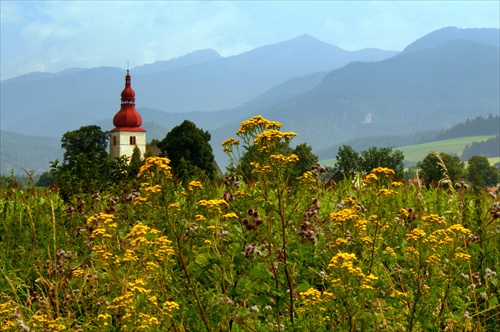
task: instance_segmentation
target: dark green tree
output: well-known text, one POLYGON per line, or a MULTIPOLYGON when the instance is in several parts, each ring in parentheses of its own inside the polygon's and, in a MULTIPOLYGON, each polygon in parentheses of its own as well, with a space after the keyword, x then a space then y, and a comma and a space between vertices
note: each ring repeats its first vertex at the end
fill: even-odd
POLYGON ((73 167, 78 161, 79 155, 83 154, 96 160, 101 161, 108 158, 107 147, 109 136, 109 132, 102 131, 98 125, 81 126, 78 130, 71 131, 64 134, 61 140, 61 147, 65 150, 63 164, 73 167))
POLYGON ((351 178, 357 173, 361 171, 361 157, 359 153, 354 150, 351 146, 343 145, 339 147, 336 158, 336 163, 333 169, 333 178, 337 181, 343 179, 344 177, 351 178))
POLYGON ((54 179, 53 175, 49 172, 43 172, 36 183, 37 188, 38 187, 52 187, 54 184, 54 179))
POLYGON ((134 178, 130 171, 131 167, 129 158, 126 156, 115 157, 109 164, 109 174, 111 179, 114 183, 125 182, 130 180, 134 178))
POLYGON ((214 158, 212 149, 209 143, 211 137, 210 132, 197 128, 195 124, 189 120, 185 120, 181 125, 174 127, 158 145, 162 152, 162 154, 170 159, 172 168, 175 175, 182 180, 188 179, 194 175, 203 172, 209 177, 213 177, 215 174, 214 158))
POLYGON ((500 182, 500 171, 493 166, 491 166, 487 158, 483 156, 477 156, 477 155, 470 158, 468 162, 467 169, 467 180, 472 183, 473 186, 477 187, 494 186, 500 182))
POLYGON ((14 172, 12 169, 11 172, 10 176, 4 175, 0 176, 0 189, 3 188, 17 188, 20 186, 18 182, 16 176, 15 178, 14 172))
POLYGON ((432 185, 445 184, 452 185, 460 179, 464 177, 465 171, 464 163, 460 161, 458 156, 445 153, 430 152, 423 160, 417 164, 419 171, 419 176, 425 184, 429 186, 432 185))
POLYGON ((404 158, 402 151, 398 150, 394 150, 389 147, 380 148, 372 147, 367 150, 361 152, 360 165, 360 171, 366 174, 371 172, 375 168, 379 167, 383 167, 391 169, 395 172, 395 177, 398 179, 403 179, 404 175, 404 166, 403 162, 404 158))
POLYGON ((317 164, 319 160, 318 156, 312 153, 312 147, 304 143, 303 143, 296 146, 292 153, 298 156, 299 160, 294 164, 293 171, 293 176, 301 176, 305 171, 310 171, 313 164, 317 164))
POLYGON ((159 150, 158 146, 159 142, 158 140, 153 140, 148 144, 146 144, 146 150, 144 154, 144 159, 146 159, 149 157, 153 157, 158 155, 159 154, 159 150))
POLYGON ((58 160, 52 163, 51 172, 60 189, 65 192, 91 192, 103 187, 110 180, 108 176, 109 166, 107 147, 110 133, 102 131, 100 127, 95 125, 81 127, 77 130, 71 131, 64 134, 61 140, 61 146, 65 150, 63 163, 60 166, 58 160))
POLYGON ((137 145, 136 145, 133 150, 129 165, 129 176, 132 177, 136 177, 139 171, 139 170, 143 163, 142 157, 141 156, 141 152, 137 145))

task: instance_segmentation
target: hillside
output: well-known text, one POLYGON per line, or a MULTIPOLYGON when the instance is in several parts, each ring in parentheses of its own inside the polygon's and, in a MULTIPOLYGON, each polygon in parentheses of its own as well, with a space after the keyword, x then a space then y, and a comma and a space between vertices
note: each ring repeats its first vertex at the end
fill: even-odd
MULTIPOLYGON (((414 164, 422 160, 432 151, 442 152, 454 155, 460 156, 468 144, 485 141, 496 136, 492 135, 484 135, 482 136, 470 136, 450 139, 406 146, 394 147, 394 150, 398 150, 402 151, 405 157, 405 164, 414 164)), ((327 166, 333 166, 336 161, 335 157, 334 158, 326 159, 320 161, 321 164, 327 166)), ((500 161, 500 155, 494 158, 491 158, 490 162, 493 161, 495 162, 500 161)))
MULTIPOLYGON (((471 118, 498 114, 500 107, 500 90, 499 49, 493 46, 461 40, 456 40, 431 49, 405 54, 401 54, 383 61, 368 63, 352 63, 340 69, 332 71, 312 90, 262 108, 254 109, 248 116, 259 114, 284 124, 284 130, 293 131, 298 134, 297 143, 306 142, 317 151, 358 138, 385 135, 410 135, 415 133, 445 129, 471 118)), ((213 137, 219 142, 233 135, 232 128, 238 128, 239 123, 235 122, 213 132, 213 137)), ((242 113, 241 108, 235 108, 234 113, 242 113)))
POLYGON ((6 175, 10 174, 11 170, 15 170, 15 174, 24 174, 23 168, 28 172, 33 171, 37 175, 49 170, 50 162, 57 159, 62 160, 64 152, 60 146, 60 139, 46 137, 28 136, 4 131, 0 131, 0 175, 6 175))
POLYGON ((414 145, 398 147, 397 149, 402 151, 405 156, 405 160, 412 162, 417 162, 423 160, 427 154, 432 151, 443 152, 455 155, 460 156, 464 150, 465 146, 474 142, 480 142, 485 141, 496 136, 488 135, 483 136, 470 136, 450 139, 414 145))
MULTIPOLYGON (((132 85, 136 93, 137 106, 173 113, 204 112, 233 108, 246 102, 266 92, 276 86, 290 79, 314 73, 339 68, 352 61, 378 61, 394 55, 398 52, 372 49, 355 51, 347 51, 320 41, 308 35, 304 35, 287 41, 258 48, 242 54, 225 58, 219 56, 210 51, 191 54, 178 58, 149 65, 131 69, 132 85)), ((93 68, 66 71, 55 74, 40 74, 26 75, 0 82, 2 116, 1 129, 24 134, 60 137, 63 133, 97 121, 112 118, 119 107, 119 97, 123 86, 124 70, 119 68, 93 68)))
POLYGON ((465 40, 492 46, 496 47, 500 47, 499 33, 498 29, 459 29, 455 27, 446 27, 430 33, 416 40, 405 48, 402 53, 406 54, 436 47, 443 44, 456 40, 465 40))

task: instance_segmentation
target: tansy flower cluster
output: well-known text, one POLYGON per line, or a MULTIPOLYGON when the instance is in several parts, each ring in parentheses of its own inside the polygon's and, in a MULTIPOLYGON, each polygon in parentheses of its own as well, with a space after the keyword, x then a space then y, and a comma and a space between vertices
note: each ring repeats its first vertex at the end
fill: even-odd
POLYGON ((283 139, 288 140, 289 140, 295 136, 296 136, 296 133, 292 132, 283 132, 276 130, 272 129, 261 132, 257 135, 254 140, 254 144, 257 145, 264 145, 268 144, 272 142, 277 142, 283 139))
POLYGON ((191 181, 188 186, 188 190, 192 191, 195 189, 193 188, 198 188, 202 189, 203 187, 202 183, 199 181, 191 181))
POLYGON ((285 164, 286 163, 291 163, 299 161, 298 155, 292 154, 288 156, 287 156, 280 154, 275 154, 270 156, 270 159, 277 162, 285 164))
MULTIPOLYGON (((106 309, 112 311, 116 311, 116 325, 125 330, 141 330, 148 331, 155 326, 160 325, 160 320, 151 314, 154 311, 151 309, 158 307, 158 300, 156 295, 150 295, 152 291, 148 286, 148 283, 143 278, 138 278, 127 283, 127 288, 124 294, 115 298, 110 305, 108 305, 106 309), (139 305, 150 307, 147 313, 137 310, 139 305)), ((109 325, 108 321, 111 316, 107 313, 103 313, 97 317, 101 320, 101 324, 105 326, 109 325)), ((167 310, 167 315, 171 312, 167 310)))
MULTIPOLYGON (((306 312, 312 309, 306 307, 315 306, 326 302, 330 299, 334 297, 333 293, 326 291, 321 292, 314 288, 310 288, 304 292, 300 292, 299 295, 302 300, 302 305, 304 305, 297 310, 300 312, 306 312)), ((319 308, 319 310, 326 310, 323 308, 319 308)))
POLYGON ((397 195, 397 192, 393 190, 382 188, 381 190, 380 188, 376 195, 377 196, 393 196, 397 195))
POLYGON ((395 174, 395 172, 391 169, 383 167, 377 167, 371 171, 371 174, 377 175, 379 177, 384 177, 388 178, 394 176, 395 174))
POLYGON ((240 144, 240 141, 235 139, 231 137, 227 139, 223 142, 221 144, 223 147, 224 152, 228 152, 231 151, 232 147, 236 145, 236 146, 240 144))
POLYGON ((331 212, 329 220, 334 222, 337 223, 343 223, 343 222, 355 220, 358 216, 358 212, 355 210, 350 208, 346 208, 342 210, 337 212, 331 212))
MULTIPOLYGON (((372 170, 363 180, 363 184, 368 185, 379 180, 392 178, 395 174, 395 173, 392 169, 381 167, 377 167, 372 170)), ((391 185, 396 186, 400 186, 400 183, 396 182, 392 182, 391 185)))
POLYGON ((31 323, 33 327, 34 330, 39 330, 37 329, 48 331, 61 331, 66 330, 66 326, 62 323, 63 318, 62 317, 58 317, 54 319, 50 318, 47 314, 42 314, 36 315, 36 314, 31 317, 31 323))
POLYGON ((244 134, 250 131, 253 131, 257 129, 263 130, 266 129, 278 129, 282 127, 282 124, 278 122, 268 120, 259 115, 260 116, 255 116, 250 119, 247 120, 242 122, 240 129, 235 133, 238 135, 244 134))
POLYGON ((352 268, 354 260, 356 260, 356 255, 353 253, 339 253, 334 256, 333 256, 328 265, 328 268, 333 268, 337 267, 344 268, 352 268))
POLYGON ((170 178, 172 177, 171 168, 169 165, 170 161, 168 158, 154 157, 148 157, 144 162, 143 167, 142 165, 137 176, 139 178, 149 179, 154 177, 156 173, 161 174, 165 177, 170 178))
POLYGON ((443 217, 438 216, 440 215, 434 214, 430 214, 432 215, 424 216, 420 219, 423 221, 423 225, 427 227, 428 227, 434 224, 445 225, 446 223, 446 219, 443 217))
POLYGON ((267 174, 271 173, 272 170, 270 166, 267 165, 263 166, 256 162, 250 162, 250 164, 253 168, 252 173, 257 174, 267 174))
POLYGON ((406 237, 408 241, 410 240, 417 241, 420 239, 421 239, 426 236, 426 234, 424 230, 417 228, 416 228, 412 230, 411 233, 406 234, 406 237))
MULTIPOLYGON (((330 261, 328 265, 328 269, 334 270, 331 274, 339 274, 334 272, 339 269, 345 270, 351 275, 358 278, 361 278, 361 283, 360 285, 361 289, 373 289, 373 287, 369 284, 379 278, 370 273, 368 276, 365 275, 360 267, 354 267, 354 263, 357 259, 355 253, 342 253, 342 252, 335 255, 330 261)), ((346 282, 348 281, 341 278, 331 280, 333 286, 338 286, 342 282, 346 282)))
POLYGON ((167 301, 163 303, 163 306, 167 315, 172 316, 173 311, 175 310, 179 310, 180 308, 179 304, 177 302, 171 301, 167 301))
POLYGON ((229 208, 229 204, 223 199, 213 199, 211 200, 202 200, 198 201, 198 205, 201 207, 206 207, 208 212, 211 213, 216 213, 221 214, 223 209, 229 208))

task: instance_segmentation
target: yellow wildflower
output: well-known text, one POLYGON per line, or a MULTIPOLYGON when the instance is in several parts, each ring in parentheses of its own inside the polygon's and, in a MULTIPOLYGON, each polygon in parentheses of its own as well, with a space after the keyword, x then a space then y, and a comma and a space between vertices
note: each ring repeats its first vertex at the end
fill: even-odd
POLYGON ((226 139, 223 143, 222 141, 222 146, 231 145, 239 145, 240 142, 237 140, 231 137, 231 138, 226 139))
POLYGON ((447 229, 447 231, 452 232, 459 232, 465 235, 471 234, 471 232, 469 229, 465 228, 460 224, 455 224, 453 225, 447 229))
POLYGON ((457 252, 455 255, 455 256, 457 259, 470 260, 470 259, 472 256, 468 254, 464 253, 457 252))
POLYGON ((372 180, 378 180, 378 178, 376 174, 371 173, 369 174, 364 178, 366 179, 363 179, 363 183, 367 185, 368 184, 370 184, 372 180))
POLYGON ((426 233, 422 229, 416 228, 414 229, 413 229, 411 233, 407 234, 406 235, 407 240, 410 240, 417 241, 422 238, 426 236, 426 233))
POLYGON ((395 175, 395 172, 391 169, 383 167, 377 167, 370 172, 373 174, 378 174, 379 176, 382 175, 386 177, 392 176, 395 175))
POLYGON ((350 262, 356 260, 356 255, 353 253, 338 253, 333 257, 328 265, 328 269, 329 268, 335 267, 341 263, 350 262))
POLYGON ((153 185, 155 186, 150 186, 145 188, 146 191, 149 191, 154 193, 161 192, 161 186, 159 185, 153 185))
POLYGON ((388 196, 392 196, 397 195, 397 193, 396 191, 383 188, 378 191, 376 195, 378 196, 383 195, 388 196))
POLYGON ((357 212, 356 210, 348 208, 347 208, 338 212, 334 212, 330 214, 330 220, 336 222, 341 222, 350 221, 355 219, 358 217, 357 212))
POLYGON ((442 225, 445 225, 446 223, 446 222, 445 218, 439 217, 439 215, 435 214, 431 214, 427 216, 424 216, 421 218, 424 223, 422 224, 425 226, 429 226, 433 224, 434 223, 442 225))
POLYGON ((238 219, 238 217, 236 213, 232 212, 230 213, 228 213, 222 216, 223 219, 228 219, 233 218, 238 219))
POLYGON ((177 203, 172 203, 170 204, 169 204, 168 208, 171 209, 180 209, 180 205, 177 203))
POLYGON ((193 188, 201 188, 199 189, 203 188, 203 186, 201 182, 199 181, 191 181, 188 186, 188 190, 192 191, 193 190, 195 189, 193 188))
POLYGON ((77 277, 81 276, 85 274, 85 271, 82 269, 76 269, 72 271, 71 275, 77 277))

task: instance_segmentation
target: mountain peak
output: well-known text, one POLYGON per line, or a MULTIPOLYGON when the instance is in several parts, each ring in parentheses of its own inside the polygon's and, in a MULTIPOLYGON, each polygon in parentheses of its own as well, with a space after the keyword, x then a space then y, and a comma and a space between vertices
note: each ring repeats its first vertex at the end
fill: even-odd
POLYGON ((432 48, 457 40, 466 40, 481 43, 488 45, 499 47, 500 35, 500 29, 490 28, 467 28, 463 29, 455 27, 446 27, 432 32, 416 40, 405 48, 402 53, 412 53, 432 48))
POLYGON ((328 47, 333 47, 337 48, 336 46, 329 44, 318 39, 308 34, 303 34, 291 39, 284 41, 280 43, 277 43, 277 45, 282 44, 290 44, 297 45, 297 47, 306 47, 310 45, 328 45, 328 47))

